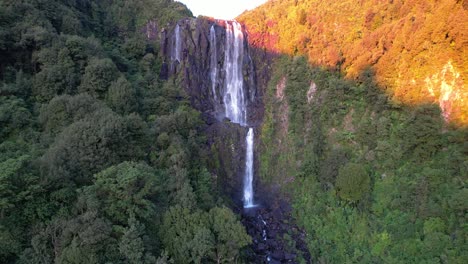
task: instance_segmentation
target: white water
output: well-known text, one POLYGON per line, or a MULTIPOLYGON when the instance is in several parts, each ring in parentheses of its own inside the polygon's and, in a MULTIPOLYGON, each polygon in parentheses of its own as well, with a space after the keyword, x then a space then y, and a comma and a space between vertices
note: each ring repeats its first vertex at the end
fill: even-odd
POLYGON ((213 25, 210 30, 210 46, 212 49, 210 61, 210 73, 212 84, 212 91, 213 97, 215 104, 215 108, 217 104, 217 95, 216 91, 217 77, 218 68, 217 67, 217 54, 216 39, 216 35, 215 30, 213 25))
POLYGON ((225 89, 223 98, 225 109, 225 115, 234 123, 238 123, 245 127, 246 123, 246 104, 244 99, 243 80, 243 73, 242 69, 243 63, 244 37, 240 23, 234 22, 226 22, 226 39, 225 62, 225 89))
POLYGON ((181 53, 182 47, 181 49, 180 32, 180 28, 178 24, 177 24, 175 28, 175 34, 174 32, 175 38, 175 49, 173 52, 173 60, 177 60, 180 64, 181 60, 181 53))
MULTIPOLYGON (((244 79, 243 72, 244 50, 244 35, 242 31, 242 26, 238 23, 234 21, 226 21, 226 39, 224 64, 225 82, 224 90, 222 96, 224 107, 226 117, 230 119, 232 123, 237 123, 245 127, 247 126, 247 105, 245 92, 243 87, 244 79)), ((254 133, 253 128, 249 128, 246 138, 246 151, 245 168, 243 192, 243 200, 245 208, 255 207, 254 200, 253 180, 254 174, 254 157, 253 153, 254 149, 254 133)), ((214 81, 217 77, 217 68, 216 61, 213 62, 213 56, 210 67, 213 86, 212 87, 214 96, 216 96, 214 81)), ((210 42, 216 43, 215 34, 213 26, 210 31, 210 42)), ((216 52, 216 46, 212 45, 215 49, 212 54, 216 52)))
POLYGON ((253 153, 254 135, 253 128, 249 128, 248 133, 246 139, 246 164, 244 180, 244 207, 247 207, 246 208, 255 206, 254 204, 253 177, 253 153))

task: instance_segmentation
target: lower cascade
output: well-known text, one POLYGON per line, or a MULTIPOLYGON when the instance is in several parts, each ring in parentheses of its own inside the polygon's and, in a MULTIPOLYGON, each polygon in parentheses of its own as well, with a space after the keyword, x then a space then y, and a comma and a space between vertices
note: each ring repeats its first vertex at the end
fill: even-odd
POLYGON ((244 207, 247 208, 254 207, 253 190, 253 155, 254 135, 253 128, 249 128, 249 130, 246 139, 246 156, 244 182, 243 194, 244 200, 244 207))

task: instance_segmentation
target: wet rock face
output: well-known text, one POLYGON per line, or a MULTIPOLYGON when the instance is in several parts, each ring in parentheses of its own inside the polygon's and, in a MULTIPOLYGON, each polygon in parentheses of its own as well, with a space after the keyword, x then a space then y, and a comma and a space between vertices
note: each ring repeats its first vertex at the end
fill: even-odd
POLYGON ((215 175, 217 186, 222 193, 229 195, 237 206, 241 206, 243 180, 243 174, 245 170, 245 149, 246 147, 245 138, 247 134, 247 128, 232 123, 226 120, 223 123, 216 120, 205 131, 210 149, 210 158, 208 161, 208 165, 211 172, 215 175))
MULTIPOLYGON (((246 100, 247 115, 246 119, 247 127, 232 123, 225 118, 223 96, 226 85, 226 65, 227 38, 225 21, 190 18, 178 21, 177 25, 161 30, 161 53, 165 57, 160 76, 165 79, 173 77, 181 81, 193 107, 201 112, 206 125, 205 132, 209 157, 206 162, 220 192, 230 197, 237 212, 242 211, 243 181, 245 170, 246 148, 246 137, 249 126, 254 128, 256 147, 260 139, 260 128, 264 113, 262 99, 271 74, 269 63, 274 56, 261 49, 249 47, 247 34, 244 30, 243 55, 241 65, 243 75, 242 86, 246 100)), ((282 200, 278 183, 269 185, 260 182, 255 173, 259 167, 258 154, 254 146, 254 179, 253 186, 256 193, 254 200, 259 206, 241 214, 243 223, 254 242, 251 249, 250 262, 255 263, 298 263, 299 259, 310 262, 310 256, 304 241, 305 234, 295 225, 290 214, 291 209, 287 203, 282 200)))
MULTIPOLYGON (((222 95, 225 88, 225 71, 226 31, 226 22, 221 20, 211 20, 200 18, 189 18, 178 21, 173 27, 163 30, 161 38, 162 40, 161 51, 165 59, 164 62, 168 70, 160 75, 167 78, 173 76, 182 77, 184 88, 189 96, 193 107, 204 113, 208 112, 222 121, 224 106, 222 100, 222 95), (215 86, 217 97, 216 103, 212 94, 212 81, 210 77, 210 71, 212 66, 210 62, 212 54, 216 54, 217 70, 217 80, 215 86), (214 26, 215 40, 214 47, 210 41, 210 28, 214 26), (181 53, 179 62, 174 58, 177 51, 181 53), (178 45, 176 43, 176 38, 179 38, 180 44, 180 51, 176 50, 178 45), (179 29, 175 30, 178 24, 179 29)), ((261 117, 257 114, 261 108, 261 99, 258 95, 256 81, 255 66, 250 55, 250 49, 248 43, 248 37, 246 32, 244 32, 244 41, 243 45, 244 53, 242 64, 242 69, 244 78, 243 82, 243 86, 245 93, 249 98, 247 106, 249 115, 247 118, 248 123, 258 124, 261 117)))
MULTIPOLYGON (((206 131, 210 156, 209 169, 216 178, 218 189, 232 198, 235 203, 241 203, 243 182, 243 174, 245 170, 245 151, 246 145, 245 140, 247 129, 238 125, 231 124, 225 120, 225 106, 223 100, 223 95, 226 88, 226 62, 227 42, 226 23, 233 23, 220 20, 211 20, 200 18, 188 18, 179 21, 174 25, 162 30, 160 35, 161 43, 161 49, 164 59, 160 74, 160 78, 167 79, 173 77, 180 80, 190 100, 192 106, 201 112, 203 119, 207 125, 206 131), (215 82, 213 82, 213 69, 215 69, 215 82)), ((243 77, 242 86, 246 100, 247 115, 246 120, 247 124, 254 127, 261 124, 263 112, 263 107, 256 83, 256 70, 253 62, 246 32, 244 30, 243 35, 244 39, 241 47, 243 55, 240 64, 243 77)))

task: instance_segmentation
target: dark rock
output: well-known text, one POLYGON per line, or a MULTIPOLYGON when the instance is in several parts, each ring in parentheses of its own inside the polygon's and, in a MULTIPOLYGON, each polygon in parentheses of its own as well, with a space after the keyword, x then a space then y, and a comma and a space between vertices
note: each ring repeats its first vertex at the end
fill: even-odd
POLYGON ((276 251, 272 253, 271 256, 273 258, 277 260, 283 260, 285 255, 284 252, 280 251, 276 251))
POLYGON ((267 239, 266 241, 267 245, 271 248, 276 248, 277 246, 277 242, 275 240, 271 239, 267 239))
MULTIPOLYGON (((224 79, 225 75, 223 70, 226 46, 226 31, 225 33, 226 22, 219 20, 210 20, 202 18, 186 18, 177 22, 180 34, 179 37, 181 45, 181 57, 180 66, 186 69, 183 73, 183 84, 193 106, 200 111, 217 113, 224 111, 224 107, 220 103, 219 97, 224 89, 225 85, 224 79), (216 48, 218 76, 215 86, 217 97, 213 96, 212 87, 212 81, 210 77, 211 57, 216 48), (215 44, 212 48, 210 41, 210 30, 213 25, 216 38, 215 44)), ((249 123, 256 124, 260 124, 261 116, 259 113, 263 113, 261 99, 256 83, 256 72, 254 63, 251 59, 247 33, 244 35, 244 58, 242 68, 245 76, 243 85, 245 92, 249 99, 248 102, 249 123)), ((162 45, 162 53, 168 63, 173 61, 175 52, 175 24, 167 30, 161 33, 162 45)), ((171 71, 171 75, 176 74, 178 71, 171 71)), ((151 24, 146 26, 151 29, 151 24)))
POLYGON ((267 263, 272 264, 281 264, 281 261, 280 261, 273 259, 269 259, 271 260, 267 263))
POLYGON ((278 233, 274 230, 269 230, 268 234, 267 232, 268 238, 275 238, 277 234, 278 233))
POLYGON ((258 243, 257 248, 258 251, 264 251, 268 248, 267 247, 266 245, 262 243, 258 243))
POLYGON ((204 120, 207 125, 212 125, 217 122, 217 119, 210 113, 203 113, 202 115, 202 119, 204 120))
POLYGON ((169 75, 169 67, 167 63, 165 62, 164 61, 161 67, 160 73, 159 75, 160 79, 165 80, 167 80, 169 75))
POLYGON ((295 254, 285 253, 284 255, 284 259, 287 260, 293 260, 297 257, 296 256, 295 254))

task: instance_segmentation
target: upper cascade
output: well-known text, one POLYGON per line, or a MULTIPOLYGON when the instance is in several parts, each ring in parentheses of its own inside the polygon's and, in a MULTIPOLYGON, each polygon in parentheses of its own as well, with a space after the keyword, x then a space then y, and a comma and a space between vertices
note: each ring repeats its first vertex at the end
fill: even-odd
POLYGON ((210 63, 210 74, 212 85, 211 84, 214 106, 216 109, 217 99, 217 94, 216 89, 218 74, 218 60, 216 42, 216 34, 214 25, 212 25, 210 29, 210 46, 211 50, 210 63))
POLYGON ((164 67, 168 71, 163 78, 182 74, 183 86, 190 97, 192 105, 202 112, 210 114, 219 120, 226 118, 232 122, 244 126, 254 123, 257 112, 251 110, 258 107, 255 71, 248 44, 247 34, 243 26, 235 21, 196 19, 181 19, 170 31, 163 31, 165 41, 162 46, 162 52, 167 55, 164 67))
POLYGON ((247 112, 245 98, 245 91, 243 87, 244 78, 242 69, 244 56, 244 34, 242 30, 242 26, 237 22, 233 21, 226 21, 226 29, 225 62, 224 68, 225 74, 225 87, 223 95, 223 99, 225 111, 225 116, 234 123, 238 123, 244 126, 246 125, 246 121, 247 112))
POLYGON ((177 24, 174 30, 174 42, 172 54, 172 60, 175 61, 181 62, 181 53, 182 49, 181 44, 181 39, 180 26, 177 24))

